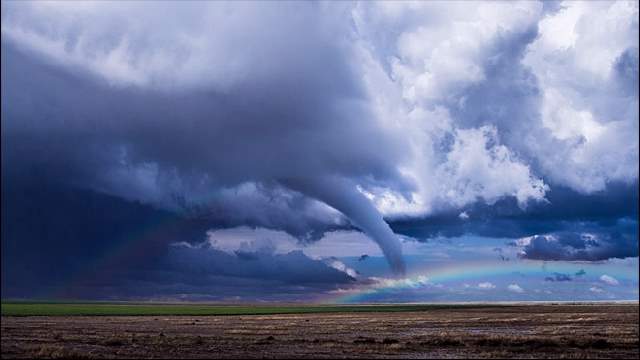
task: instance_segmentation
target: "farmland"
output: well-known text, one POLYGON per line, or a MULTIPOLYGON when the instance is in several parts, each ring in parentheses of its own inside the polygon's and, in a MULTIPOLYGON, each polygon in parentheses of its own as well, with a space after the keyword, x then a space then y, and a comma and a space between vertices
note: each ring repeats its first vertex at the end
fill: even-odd
POLYGON ((477 358, 503 357, 566 358, 638 358, 638 304, 472 305, 356 305, 342 306, 326 305, 250 306, 186 304, 58 304, 13 303, 2 306, 2 358, 49 357, 111 358, 116 357, 192 358, 283 357, 309 358, 354 357, 414 358, 418 357, 477 358))

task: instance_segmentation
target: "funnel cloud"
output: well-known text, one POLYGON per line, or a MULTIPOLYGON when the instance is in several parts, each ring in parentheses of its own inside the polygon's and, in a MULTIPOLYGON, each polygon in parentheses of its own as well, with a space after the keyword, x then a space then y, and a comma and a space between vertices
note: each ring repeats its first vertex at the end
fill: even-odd
POLYGON ((398 275, 405 275, 406 267, 402 254, 402 247, 400 241, 370 201, 361 193, 357 189, 355 185, 343 179, 325 177, 323 178, 287 180, 282 181, 292 188, 321 201, 338 210, 349 218, 352 223, 378 244, 392 269, 398 275))

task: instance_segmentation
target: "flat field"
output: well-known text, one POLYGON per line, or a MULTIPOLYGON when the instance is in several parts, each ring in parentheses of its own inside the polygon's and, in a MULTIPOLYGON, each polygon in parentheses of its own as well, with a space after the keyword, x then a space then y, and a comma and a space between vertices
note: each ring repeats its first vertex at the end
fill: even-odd
POLYGON ((374 357, 393 358, 639 358, 638 329, 639 321, 638 304, 475 305, 295 306, 214 306, 198 304, 175 305, 123 304, 68 304, 17 303, 2 305, 2 358, 34 357, 119 358, 336 358, 374 357))

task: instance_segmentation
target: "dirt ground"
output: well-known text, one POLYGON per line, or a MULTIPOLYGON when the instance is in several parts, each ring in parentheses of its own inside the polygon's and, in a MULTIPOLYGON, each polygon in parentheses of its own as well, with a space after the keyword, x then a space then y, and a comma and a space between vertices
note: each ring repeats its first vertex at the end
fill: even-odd
POLYGON ((274 358, 279 357, 320 358, 369 357, 392 358, 506 358, 639 358, 639 313, 636 305, 540 305, 485 308, 437 309, 423 312, 310 314, 253 316, 200 316, 34 317, 1 317, 1 358, 33 357, 120 358, 274 358))

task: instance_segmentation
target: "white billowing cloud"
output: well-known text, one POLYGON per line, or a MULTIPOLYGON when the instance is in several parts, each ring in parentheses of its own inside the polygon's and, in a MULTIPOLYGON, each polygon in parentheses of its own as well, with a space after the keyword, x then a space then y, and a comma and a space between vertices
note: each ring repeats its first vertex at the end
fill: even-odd
MULTIPOLYGON (((355 231, 334 231, 326 233, 319 241, 307 244, 304 248, 305 253, 312 257, 329 257, 333 256, 344 257, 358 257, 365 254, 371 256, 382 256, 381 250, 363 233, 355 231)), ((403 249, 405 254, 407 249, 403 249)))
POLYGON ((481 290, 488 290, 495 289, 496 287, 495 285, 490 282, 481 282, 483 283, 478 283, 477 288, 481 290))
MULTIPOLYGON (((196 246, 183 242, 175 243, 174 246, 193 247, 209 247, 233 255, 238 255, 246 254, 254 256, 265 256, 282 255, 299 252, 303 253, 308 257, 315 260, 323 260, 326 265, 348 275, 352 278, 358 278, 357 272, 335 258, 335 256, 345 256, 342 250, 338 253, 339 247, 333 247, 331 252, 325 252, 323 248, 316 245, 323 243, 323 239, 305 246, 294 237, 285 232, 261 228, 238 227, 228 229, 212 230, 207 232, 207 239, 205 243, 196 246)), ((367 239, 362 243, 383 255, 374 243, 367 239)), ((364 237, 361 233, 352 230, 350 235, 364 237)))
POLYGON ((353 11, 361 52, 365 53, 365 82, 378 106, 378 115, 395 128, 400 128, 413 150, 413 163, 400 171, 417 184, 418 189, 409 196, 400 196, 389 190, 373 193, 373 199, 380 210, 390 216, 400 216, 429 214, 444 206, 462 207, 475 201, 493 202, 505 196, 515 196, 522 207, 529 201, 541 201, 549 187, 533 172, 526 162, 500 141, 501 129, 491 125, 468 128, 461 128, 456 117, 450 113, 450 103, 463 108, 466 101, 465 89, 486 79, 485 64, 492 55, 490 49, 496 40, 506 34, 525 31, 535 24, 541 14, 542 5, 534 2, 488 3, 438 2, 411 2, 359 4, 353 11))
POLYGON ((452 203, 460 207, 480 199, 490 204, 507 195, 514 196, 523 207, 528 199, 542 200, 548 187, 542 180, 536 178, 532 175, 528 166, 520 162, 508 148, 498 143, 497 130, 493 127, 486 126, 477 129, 457 130, 453 147, 447 155, 447 160, 437 168, 437 178, 450 180, 441 182, 440 193, 444 195, 448 203, 452 203))
POLYGON ((542 125, 550 132, 552 139, 561 140, 553 155, 542 152, 540 159, 545 172, 554 181, 587 193, 603 190, 608 182, 615 181, 629 182, 638 179, 638 103, 637 83, 638 61, 638 3, 633 1, 601 2, 582 2, 564 1, 560 10, 545 17, 539 22, 539 36, 528 48, 523 63, 529 66, 536 76, 542 91, 542 125))
MULTIPOLYGON (((192 2, 184 3, 164 2, 155 6, 135 1, 124 3, 108 1, 82 4, 55 1, 51 2, 14 5, 3 3, 2 35, 65 67, 84 70, 102 78, 112 85, 121 87, 134 86, 167 90, 178 90, 203 87, 226 91, 249 80, 261 81, 289 70, 284 63, 278 60, 278 56, 289 57, 296 55, 292 50, 305 38, 287 36, 289 32, 304 25, 312 14, 295 7, 264 6, 258 3, 222 3, 192 2), (268 41, 271 47, 259 45, 268 41), (271 26, 275 20, 280 26, 271 26)), ((327 31, 344 31, 344 25, 332 22, 332 16, 313 17, 325 22, 327 31)), ((335 11, 334 16, 340 11, 339 7, 316 7, 319 13, 335 11)), ((307 28, 309 37, 320 36, 321 30, 307 28)))
POLYGON ((370 281, 374 281, 371 287, 374 289, 379 288, 407 288, 416 289, 428 286, 441 287, 441 284, 435 284, 431 282, 429 278, 423 275, 421 275, 414 278, 410 278, 394 279, 374 277, 369 278, 370 281))
POLYGON ((246 252, 255 252, 273 254, 285 254, 299 249, 298 241, 293 237, 285 232, 260 228, 238 227, 240 228, 213 230, 207 232, 207 242, 212 248, 232 254, 237 251, 246 252))
POLYGON ((336 259, 328 259, 324 261, 327 265, 337 270, 345 273, 351 277, 354 278, 358 278, 358 273, 353 269, 347 266, 342 262, 336 259))
MULTIPOLYGON (((503 197, 510 196, 515 197, 521 207, 525 208, 528 201, 542 201, 549 187, 542 179, 535 175, 530 166, 513 151, 500 141, 500 131, 496 126, 488 125, 465 129, 457 127, 448 110, 442 107, 429 110, 417 106, 405 114, 390 114, 380 113, 381 118, 392 116, 396 119, 403 119, 404 123, 389 125, 395 128, 400 127, 413 148, 413 161, 410 167, 403 168, 399 171, 417 185, 417 190, 408 196, 389 189, 380 189, 370 188, 366 194, 385 215, 392 216, 411 216, 429 214, 443 207, 462 207, 479 200, 491 204, 503 197)), ((393 102, 394 109, 402 109, 402 105, 393 102)))
POLYGON ((506 6, 501 3, 484 2, 470 4, 466 2, 432 1, 428 2, 401 2, 361 4, 353 11, 359 31, 379 45, 388 46, 393 52, 383 61, 388 61, 392 70, 392 77, 402 84, 403 97, 412 103, 430 102, 444 99, 464 86, 484 79, 484 71, 481 64, 487 47, 498 33, 529 27, 536 22, 542 9, 542 4, 534 2, 515 2, 506 6), (395 29, 393 33, 386 32, 390 28, 395 29))
POLYGON ((366 75, 371 94, 382 88, 378 102, 395 110, 379 111, 379 116, 393 118, 390 122, 406 129, 406 140, 412 144, 414 163, 403 172, 418 184, 418 190, 408 198, 381 191, 375 198, 379 209, 390 215, 422 214, 436 211, 443 203, 459 207, 476 200, 491 202, 506 196, 515 196, 522 207, 527 201, 543 199, 550 183, 564 185, 585 193, 603 190, 612 181, 630 182, 638 179, 638 97, 637 92, 638 2, 569 2, 560 4, 560 10, 545 13, 539 2, 469 3, 429 1, 359 4, 353 12, 362 47, 371 54, 369 63, 376 63, 366 75), (488 168, 477 167, 472 181, 442 169, 465 169, 460 159, 490 159, 488 168), (464 141, 465 134, 486 132, 487 126, 492 129, 491 144, 487 150, 464 141), (474 87, 483 85, 488 89, 504 87, 504 94, 479 100, 469 105, 474 87), (463 112, 474 113, 478 105, 486 107, 488 115, 472 121, 463 112), (496 183, 496 173, 506 174, 496 183), (506 72, 501 77, 494 74, 500 71, 506 72), (625 71, 621 77, 619 67, 625 71))
POLYGON ((600 281, 601 281, 607 284, 607 285, 616 286, 620 284, 618 280, 615 278, 611 276, 605 274, 600 277, 600 281))
POLYGON ((594 293, 603 293, 604 291, 603 289, 595 286, 591 287, 590 286, 589 291, 590 291, 594 293))
POLYGON ((617 58, 629 47, 637 44, 637 39, 633 35, 638 33, 637 24, 638 3, 633 1, 589 2, 585 1, 581 2, 566 1, 561 4, 561 8, 556 12, 548 15, 539 22, 539 37, 531 46, 526 61, 531 61, 533 66, 543 66, 535 61, 545 59, 555 64, 545 67, 545 74, 541 74, 541 79, 544 83, 548 81, 555 85, 570 82, 568 74, 562 74, 561 70, 568 70, 577 71, 584 75, 590 74, 586 81, 596 81, 591 77, 607 78, 613 75, 612 68, 617 58))
MULTIPOLYGON (((199 6, 184 6, 181 16, 165 16, 177 10, 168 3, 149 9, 141 4, 132 2, 120 7, 108 2, 77 4, 61 2, 16 6, 3 5, 3 19, 2 30, 3 36, 47 57, 60 65, 79 68, 102 77, 112 85, 125 86, 129 85, 148 86, 154 83, 163 84, 194 77, 188 73, 198 72, 196 64, 202 60, 206 47, 225 40, 212 38, 207 43, 203 37, 199 39, 198 28, 206 23, 206 18, 214 15, 199 6), (135 46, 141 41, 147 42, 147 47, 142 49, 135 46), (190 19, 191 27, 179 21, 190 19), (161 17, 168 22, 161 26, 161 17), (43 20, 43 24, 38 26, 33 24, 43 20)), ((214 79, 224 74, 221 68, 213 63, 212 70, 202 74, 214 79)), ((225 27, 224 19, 221 15, 217 27, 225 27)))
MULTIPOLYGON (((237 251, 250 252, 262 252, 272 254, 284 254, 294 251, 302 251, 308 256, 315 259, 325 259, 335 257, 358 257, 364 254, 371 256, 383 256, 379 247, 364 234, 358 231, 351 230, 347 231, 343 230, 326 232, 323 237, 316 241, 305 243, 301 242, 295 237, 283 231, 260 228, 241 227, 207 231, 207 242, 212 248, 232 254, 237 251)), ((408 243, 409 253, 415 253, 420 244, 408 243)))
MULTIPOLYGON (((213 230, 208 231, 206 241, 208 245, 217 250, 232 254, 238 251, 245 252, 256 252, 272 254, 284 254, 294 251, 301 251, 312 259, 327 259, 337 257, 358 257, 365 255, 372 257, 382 257, 383 253, 377 245, 363 233, 355 230, 339 230, 326 232, 321 238, 315 241, 304 242, 284 231, 274 230, 260 227, 254 228, 242 226, 232 228, 213 230)), ((436 252, 425 243, 421 243, 414 240, 405 241, 403 243, 403 253, 410 255, 423 255, 427 252, 434 257, 447 255, 436 252)))
POLYGON ((524 289, 517 284, 516 283, 508 285, 507 290, 516 293, 524 293, 524 289))

